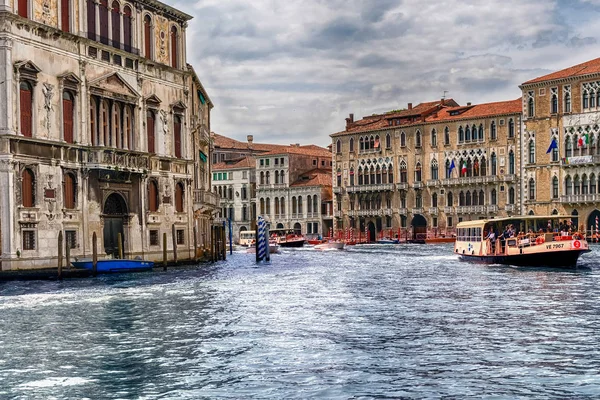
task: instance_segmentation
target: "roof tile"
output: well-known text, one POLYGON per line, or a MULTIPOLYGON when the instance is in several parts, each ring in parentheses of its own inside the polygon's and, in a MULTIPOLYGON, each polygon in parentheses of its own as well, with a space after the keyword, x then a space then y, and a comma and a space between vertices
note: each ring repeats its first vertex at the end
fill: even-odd
POLYGON ((597 58, 562 70, 561 70, 530 80, 522 84, 525 85, 546 81, 559 79, 563 79, 578 76, 596 73, 600 73, 600 58, 597 58))

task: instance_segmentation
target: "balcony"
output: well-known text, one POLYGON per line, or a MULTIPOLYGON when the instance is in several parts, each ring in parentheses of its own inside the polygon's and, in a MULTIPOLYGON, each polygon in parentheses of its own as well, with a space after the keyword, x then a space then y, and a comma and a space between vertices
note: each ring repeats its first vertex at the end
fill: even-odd
POLYGON ((577 203, 593 203, 600 202, 600 194, 572 194, 570 195, 561 196, 561 202, 564 203, 576 204, 577 203))
POLYGON ((257 190, 258 190, 279 189, 287 187, 285 183, 265 184, 258 184, 257 182, 256 186, 257 190))
POLYGON ((408 209, 406 208, 399 208, 398 211, 399 215, 404 215, 405 217, 408 213, 408 209))
POLYGON ((336 187, 333 187, 333 193, 338 194, 344 193, 343 192, 343 188, 338 186, 334 186, 336 187))
POLYGON ((396 186, 398 190, 407 190, 408 188, 408 183, 406 182, 400 182, 402 183, 397 183, 396 186))
POLYGON ((487 205, 486 207, 486 211, 489 213, 497 213, 498 211, 498 206, 496 205, 487 205))
POLYGON ((319 218, 319 213, 317 212, 307 212, 306 218, 319 218))
POLYGON ((204 206, 210 206, 208 207, 218 208, 220 205, 220 200, 218 196, 213 192, 207 191, 201 189, 193 190, 194 203, 194 207, 197 208, 204 206))
POLYGON ((515 212, 515 210, 516 208, 514 204, 506 204, 504 208, 506 212, 515 212))
POLYGON ((508 175, 504 175, 504 182, 515 182, 516 180, 517 179, 515 174, 506 174, 508 175))
MULTIPOLYGON (((336 218, 342 218, 343 216, 343 212, 341 211, 335 211, 334 215, 335 215, 336 218)), ((348 215, 350 216, 353 211, 348 211, 348 215)))
POLYGON ((441 185, 446 186, 460 185, 481 184, 490 183, 494 183, 499 181, 499 177, 494 175, 495 176, 489 176, 467 177, 455 178, 445 179, 441 180, 441 185))
POLYGON ((389 208, 385 208, 381 210, 382 214, 382 215, 386 216, 390 216, 393 215, 393 209, 389 208))
POLYGON ((414 189, 420 189, 424 187, 424 183, 421 181, 416 181, 418 182, 414 182, 413 185, 412 185, 414 189))
POLYGON ((440 185, 440 180, 436 179, 431 179, 426 182, 426 186, 429 187, 436 187, 440 185))
POLYGON ((447 214, 453 214, 455 211, 453 206, 447 206, 445 207, 444 208, 444 213, 447 214))
POLYGON ((477 214, 485 213, 486 211, 486 206, 460 206, 456 207, 456 212, 459 214, 472 214, 479 213, 477 214))
POLYGON ((388 183, 386 184, 375 184, 352 186, 348 186, 346 189, 348 193, 360 193, 366 192, 389 191, 394 191, 394 183, 388 183))
POLYGON ((413 215, 420 214, 424 214, 424 208, 420 207, 422 208, 413 208, 411 211, 411 212, 413 215))
MULTIPOLYGON (((348 216, 351 217, 357 217, 358 215, 358 211, 356 210, 349 210, 347 213, 348 216)), ((338 214, 339 212, 341 216, 343 216, 343 212, 341 211, 337 211, 338 214)))
POLYGON ((93 148, 84 152, 82 162, 89 168, 94 169, 119 170, 136 173, 144 173, 151 169, 150 156, 148 153, 142 153, 124 150, 108 150, 104 148, 100 149, 93 149, 93 148))
POLYGON ((439 211, 438 207, 429 207, 428 211, 430 215, 438 215, 438 209, 439 211))

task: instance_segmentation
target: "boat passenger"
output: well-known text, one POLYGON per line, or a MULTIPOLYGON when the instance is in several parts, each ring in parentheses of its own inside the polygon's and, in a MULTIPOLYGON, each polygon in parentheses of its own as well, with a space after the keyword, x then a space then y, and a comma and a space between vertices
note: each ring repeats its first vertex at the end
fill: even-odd
POLYGON ((496 236, 495 229, 492 227, 490 230, 490 232, 486 238, 487 239, 490 241, 491 247, 491 251, 494 252, 495 246, 495 242, 496 236))

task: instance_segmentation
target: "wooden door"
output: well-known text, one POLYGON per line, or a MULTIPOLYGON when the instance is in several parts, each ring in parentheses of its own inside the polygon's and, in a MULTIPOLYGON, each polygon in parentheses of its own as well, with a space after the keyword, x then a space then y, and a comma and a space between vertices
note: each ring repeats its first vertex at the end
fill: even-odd
POLYGON ((63 97, 63 126, 64 140, 68 143, 73 143, 74 140, 73 135, 73 100, 68 97, 63 97))
POLYGON ((61 29, 65 32, 70 32, 70 1, 68 0, 61 0, 61 29))
POLYGON ((26 82, 21 84, 20 94, 21 132, 24 136, 28 137, 32 137, 32 94, 30 86, 26 82))
POLYGON ((148 152, 151 153, 155 153, 155 121, 154 116, 152 112, 148 112, 147 117, 147 130, 148 148, 148 152))

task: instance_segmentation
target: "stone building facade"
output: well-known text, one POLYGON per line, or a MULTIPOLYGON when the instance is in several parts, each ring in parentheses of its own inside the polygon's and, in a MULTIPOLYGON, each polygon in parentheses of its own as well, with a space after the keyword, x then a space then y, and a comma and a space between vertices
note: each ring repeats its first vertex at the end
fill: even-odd
POLYGON ((596 218, 600 216, 600 59, 596 59, 524 82, 520 87, 523 95, 522 109, 524 124, 522 139, 524 171, 523 180, 524 212, 535 215, 564 214, 572 215, 580 230, 595 231, 596 218))
POLYGON ((173 225, 180 259, 192 254, 193 211, 202 205, 195 202, 194 191, 210 188, 210 169, 199 165, 200 150, 209 158, 208 141, 210 101, 192 69, 186 64, 185 33, 190 16, 157 1, 14 0, 0 2, 0 182, 5 190, 0 199, 0 216, 2 269, 56 266, 58 232, 63 231, 73 257, 89 257, 92 250, 92 234, 97 233, 99 254, 114 255, 118 246, 117 239, 121 234, 126 257, 141 256, 150 260, 161 258, 163 232, 170 237, 173 225), (201 185, 199 174, 205 175, 201 185))
POLYGON ((427 234, 450 234, 457 222, 484 217, 491 218, 520 213, 519 200, 520 152, 521 100, 461 106, 451 99, 422 103, 414 107, 409 103, 407 109, 369 116, 355 122, 352 114, 346 120, 346 130, 332 135, 336 229, 354 228, 368 231, 370 241, 383 231, 398 233, 417 239, 427 234))

